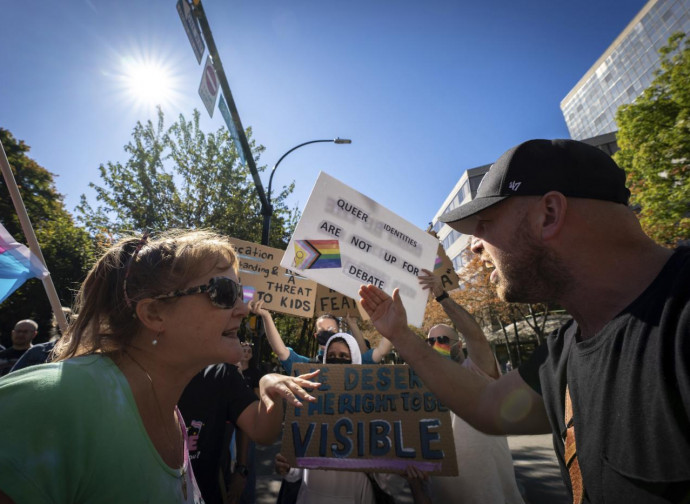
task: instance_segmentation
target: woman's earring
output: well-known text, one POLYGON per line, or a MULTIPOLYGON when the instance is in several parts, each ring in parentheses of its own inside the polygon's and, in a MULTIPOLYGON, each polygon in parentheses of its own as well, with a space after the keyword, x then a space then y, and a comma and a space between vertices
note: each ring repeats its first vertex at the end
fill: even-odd
POLYGON ((161 332, 157 333, 153 340, 152 341, 152 345, 155 346, 158 344, 158 337, 162 334, 162 330, 161 332))

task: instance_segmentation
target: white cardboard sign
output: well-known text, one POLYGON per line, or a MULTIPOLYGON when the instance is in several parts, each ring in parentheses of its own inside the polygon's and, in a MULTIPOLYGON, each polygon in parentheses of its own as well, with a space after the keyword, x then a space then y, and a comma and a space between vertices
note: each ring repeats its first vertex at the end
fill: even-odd
POLYGON ((438 240, 392 212, 371 199, 321 171, 319 176, 281 262, 282 266, 348 296, 359 299, 358 289, 364 284, 374 284, 389 294, 398 287, 408 318, 408 323, 419 327, 422 323, 428 295, 419 285, 417 277, 423 269, 433 270, 438 248, 438 240))

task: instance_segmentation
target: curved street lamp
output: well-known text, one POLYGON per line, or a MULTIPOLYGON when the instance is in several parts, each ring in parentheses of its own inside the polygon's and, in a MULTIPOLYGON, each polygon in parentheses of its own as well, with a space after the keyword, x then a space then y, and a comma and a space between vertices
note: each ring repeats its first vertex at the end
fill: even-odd
POLYGON ((353 142, 349 139, 334 138, 336 139, 329 139, 313 140, 302 143, 290 149, 282 155, 273 167, 269 179, 267 194, 268 205, 262 207, 262 214, 264 217, 261 243, 264 245, 268 245, 270 230, 270 224, 273 213, 273 207, 271 199, 272 193, 272 183, 273 177, 277 168, 285 157, 297 149, 310 144, 326 142, 338 144, 350 144, 353 142))

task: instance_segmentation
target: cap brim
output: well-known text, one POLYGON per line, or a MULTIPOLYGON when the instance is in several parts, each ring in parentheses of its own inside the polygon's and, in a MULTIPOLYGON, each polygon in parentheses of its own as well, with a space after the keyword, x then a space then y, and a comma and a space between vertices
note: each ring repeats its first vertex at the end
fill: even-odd
POLYGON ((470 235, 474 232, 476 221, 476 214, 504 200, 511 196, 492 196, 490 197, 482 197, 476 198, 457 208, 441 215, 438 220, 449 225, 462 233, 470 235))

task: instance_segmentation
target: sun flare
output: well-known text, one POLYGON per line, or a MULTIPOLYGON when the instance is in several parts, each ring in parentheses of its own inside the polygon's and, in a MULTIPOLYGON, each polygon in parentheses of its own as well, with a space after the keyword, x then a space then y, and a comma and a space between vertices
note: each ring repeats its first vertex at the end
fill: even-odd
POLYGON ((118 54, 117 63, 113 65, 112 69, 104 72, 115 86, 116 102, 140 113, 148 114, 160 107, 164 109, 175 108, 183 101, 184 96, 181 90, 182 82, 182 76, 179 71, 180 64, 176 59, 175 54, 166 54, 165 51, 134 47, 123 53, 118 54))
POLYGON ((174 80, 170 72, 161 63, 150 61, 133 60, 124 62, 124 83, 127 90, 134 100, 138 102, 142 105, 156 105, 163 104, 172 100, 174 93, 174 80))

